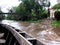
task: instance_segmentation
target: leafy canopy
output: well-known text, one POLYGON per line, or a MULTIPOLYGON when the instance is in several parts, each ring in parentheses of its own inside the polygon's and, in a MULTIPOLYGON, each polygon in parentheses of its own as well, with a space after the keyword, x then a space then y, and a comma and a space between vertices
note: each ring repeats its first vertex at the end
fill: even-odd
POLYGON ((55 5, 51 8, 56 9, 60 9, 60 3, 55 5))

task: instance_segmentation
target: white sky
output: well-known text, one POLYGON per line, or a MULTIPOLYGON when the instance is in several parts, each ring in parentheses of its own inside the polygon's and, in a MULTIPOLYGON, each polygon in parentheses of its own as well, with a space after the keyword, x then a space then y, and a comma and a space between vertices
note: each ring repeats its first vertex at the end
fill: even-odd
POLYGON ((52 5, 49 7, 55 6, 53 5, 57 4, 57 0, 50 0, 51 4, 52 5))
POLYGON ((8 12, 7 10, 9 7, 9 9, 14 6, 18 6, 20 2, 17 0, 0 0, 0 7, 1 7, 3 12, 8 12))
MULTIPOLYGON (((9 9, 14 6, 18 6, 20 2, 17 0, 0 0, 0 7, 1 7, 3 12, 8 12, 7 10, 9 7, 9 9)), ((57 0, 50 0, 51 4, 51 7, 57 3, 57 0)))

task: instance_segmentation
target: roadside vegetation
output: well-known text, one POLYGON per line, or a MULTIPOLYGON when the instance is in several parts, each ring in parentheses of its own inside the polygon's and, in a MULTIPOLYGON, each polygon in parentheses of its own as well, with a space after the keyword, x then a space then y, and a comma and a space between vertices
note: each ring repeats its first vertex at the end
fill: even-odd
POLYGON ((55 19, 52 23, 53 26, 60 26, 60 10, 59 12, 60 8, 60 4, 58 4, 54 6, 53 9, 56 10, 54 14, 55 15, 55 19))
POLYGON ((53 26, 59 26, 60 28, 60 21, 54 20, 52 23, 53 26))
MULTIPOLYGON (((3 14, 0 14, 0 20, 3 20, 5 18, 3 14)), ((0 8, 0 13, 2 13, 1 9, 0 8)))
MULTIPOLYGON (((29 0, 20 0, 22 1, 19 5, 19 6, 11 8, 9 11, 9 13, 16 13, 14 14, 8 14, 6 18, 4 14, 0 14, 0 18, 1 20, 5 19, 12 20, 22 21, 26 21, 33 22, 31 21, 37 22, 41 22, 41 20, 46 18, 50 16, 49 15, 48 12, 50 11, 46 10, 45 6, 42 6, 45 4, 40 5, 38 1, 36 0, 31 0, 33 1, 29 0)), ((0 12, 1 13, 2 13, 1 9, 0 12)))
MULTIPOLYGON (((13 11, 12 12, 14 11, 17 15, 13 14, 15 15, 10 15, 12 14, 8 15, 7 19, 15 20, 26 21, 35 21, 39 22, 39 19, 41 22, 41 19, 47 18, 49 16, 48 13, 48 11, 44 8, 46 7, 41 6, 37 1, 33 0, 32 1, 30 0, 22 0, 22 4, 21 2, 18 7, 13 7, 13 11)), ((11 10, 12 10, 12 9, 11 8, 11 10)))

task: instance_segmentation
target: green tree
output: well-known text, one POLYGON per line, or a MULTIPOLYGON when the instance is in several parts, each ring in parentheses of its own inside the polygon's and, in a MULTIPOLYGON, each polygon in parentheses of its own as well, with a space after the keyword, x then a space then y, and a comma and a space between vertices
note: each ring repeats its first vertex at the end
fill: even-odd
POLYGON ((3 13, 0 8, 0 21, 1 20, 5 18, 6 17, 2 14, 1 13, 3 13))
POLYGON ((48 13, 46 13, 47 11, 43 8, 45 7, 41 6, 37 0, 31 0, 33 1, 29 0, 20 0, 23 2, 21 3, 20 3, 18 7, 13 7, 13 9, 16 14, 17 15, 13 15, 13 17, 11 17, 11 16, 10 14, 9 19, 10 17, 14 19, 17 20, 37 20, 41 18, 42 16, 43 15, 48 13))
POLYGON ((36 17, 36 16, 39 16, 41 13, 40 13, 43 8, 38 2, 38 1, 33 0, 31 1, 31 0, 22 0, 22 3, 18 6, 15 12, 20 16, 21 19, 23 19, 23 20, 26 19, 27 20, 28 18, 31 18, 33 16, 34 17, 35 16, 36 17), (25 18, 23 19, 23 18, 25 18), (27 18, 27 19, 26 18, 27 18))
POLYGON ((52 8, 56 10, 59 10, 60 8, 60 3, 55 5, 52 7, 52 8))

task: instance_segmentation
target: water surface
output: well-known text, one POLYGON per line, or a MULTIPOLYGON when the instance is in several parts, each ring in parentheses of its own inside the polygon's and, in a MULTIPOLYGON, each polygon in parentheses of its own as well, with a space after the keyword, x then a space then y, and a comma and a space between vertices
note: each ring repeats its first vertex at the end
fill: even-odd
MULTIPOLYGON (((15 27, 16 28, 22 30, 28 33, 27 33, 38 40, 46 45, 60 45, 60 27, 53 28, 49 23, 47 23, 47 20, 46 23, 44 22, 43 23, 37 23, 35 22, 35 23, 32 22, 32 23, 29 23, 29 22, 13 21, 13 20, 4 20, 2 21, 3 24, 6 24, 15 27)), ((48 22, 49 22, 49 21, 48 22)))

